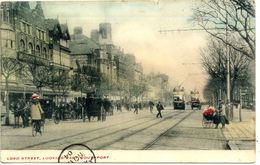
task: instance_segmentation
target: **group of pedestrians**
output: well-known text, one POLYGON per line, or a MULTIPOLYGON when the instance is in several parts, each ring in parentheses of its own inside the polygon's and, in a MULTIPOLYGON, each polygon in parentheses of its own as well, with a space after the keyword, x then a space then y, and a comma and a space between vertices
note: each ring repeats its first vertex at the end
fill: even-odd
MULTIPOLYGON (((160 101, 156 104, 157 113, 158 112, 156 116, 158 118, 162 118, 162 116, 161 111, 165 109, 164 108, 160 101)), ((153 112, 154 103, 151 101, 149 101, 148 106, 149 104, 150 113, 154 113, 153 112)), ((138 114, 138 102, 136 101, 134 105, 134 113, 137 114, 138 114)))

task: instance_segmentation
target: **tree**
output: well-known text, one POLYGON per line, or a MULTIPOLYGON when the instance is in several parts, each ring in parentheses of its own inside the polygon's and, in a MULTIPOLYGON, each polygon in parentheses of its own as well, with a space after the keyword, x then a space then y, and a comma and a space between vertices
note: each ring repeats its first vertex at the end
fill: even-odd
MULTIPOLYGON (((201 50, 201 57, 202 65, 203 67, 210 77, 208 85, 205 89, 205 90, 209 90, 209 88, 213 88, 214 91, 220 89, 225 92, 226 92, 226 80, 227 62, 226 64, 227 59, 225 51, 223 48, 224 47, 224 43, 220 41, 213 38, 212 37, 207 46, 207 47, 201 50)), ((248 72, 250 61, 250 59, 234 49, 230 49, 229 51, 230 55, 230 67, 231 97, 231 101, 233 97, 232 95, 235 88, 240 84, 240 85, 244 83, 249 80, 248 77, 248 72)), ((237 41, 232 41, 235 42, 237 41)), ((212 92, 215 93, 217 92, 212 92)))
POLYGON ((144 95, 148 90, 147 84, 146 84, 143 82, 134 82, 136 83, 131 83, 129 88, 130 96, 131 99, 131 96, 133 96, 137 98, 144 95))
POLYGON ((30 80, 35 86, 38 90, 39 93, 42 93, 41 90, 42 87, 47 87, 52 76, 52 70, 51 70, 49 65, 39 65, 36 63, 24 63, 23 66, 23 72, 20 73, 23 74, 24 78, 25 79, 30 80))
POLYGON ((47 79, 47 85, 45 85, 49 87, 54 91, 52 92, 58 93, 62 93, 63 98, 67 92, 67 91, 71 89, 71 80, 69 76, 69 70, 62 70, 58 68, 54 68, 52 67, 46 72, 50 72, 51 76, 47 79))
POLYGON ((1 67, 2 73, 1 73, 5 80, 5 84, 6 94, 5 96, 6 100, 5 106, 6 105, 6 123, 4 124, 9 125, 9 112, 10 114, 9 107, 9 81, 11 77, 16 75, 22 68, 22 66, 21 62, 14 58, 8 57, 2 57, 1 60, 2 60, 1 62, 2 66, 1 67))
POLYGON ((193 8, 193 16, 192 20, 194 21, 209 34, 215 38, 216 38, 236 51, 241 53, 241 54, 246 56, 251 59, 255 59, 255 6, 251 0, 201 0, 197 7, 193 8), (234 40, 238 40, 241 41, 240 44, 233 43, 234 40))

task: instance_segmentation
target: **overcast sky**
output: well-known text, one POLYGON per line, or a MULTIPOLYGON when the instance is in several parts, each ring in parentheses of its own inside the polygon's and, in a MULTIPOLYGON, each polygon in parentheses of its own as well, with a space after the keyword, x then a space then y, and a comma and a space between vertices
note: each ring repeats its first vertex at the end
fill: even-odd
POLYGON ((176 85, 180 82, 188 91, 195 88, 202 92, 207 77, 200 64, 200 58, 199 49, 205 45, 207 35, 202 31, 169 32, 160 34, 159 30, 194 28, 194 25, 188 21, 192 13, 190 9, 196 0, 181 0, 157 1, 159 0, 122 2, 118 1, 101 2, 93 1, 75 2, 42 2, 45 17, 50 18, 59 18, 61 23, 67 22, 72 35, 74 26, 82 26, 84 35, 90 36, 90 31, 94 29, 98 29, 99 23, 108 22, 112 24, 112 36, 114 44, 123 48, 125 53, 130 53, 135 55, 138 62, 142 63, 145 73, 152 72, 160 72, 169 75, 171 85, 176 85))

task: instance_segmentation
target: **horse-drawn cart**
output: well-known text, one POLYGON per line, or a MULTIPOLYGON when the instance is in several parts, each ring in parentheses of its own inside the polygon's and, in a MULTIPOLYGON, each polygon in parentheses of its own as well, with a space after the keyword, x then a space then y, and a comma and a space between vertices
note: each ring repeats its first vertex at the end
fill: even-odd
POLYGON ((86 115, 89 121, 90 122, 92 118, 98 117, 97 118, 98 121, 102 120, 100 121, 105 121, 106 119, 106 113, 103 107, 102 99, 100 98, 87 98, 86 100, 86 104, 83 116, 83 122, 85 122, 85 119, 86 115))

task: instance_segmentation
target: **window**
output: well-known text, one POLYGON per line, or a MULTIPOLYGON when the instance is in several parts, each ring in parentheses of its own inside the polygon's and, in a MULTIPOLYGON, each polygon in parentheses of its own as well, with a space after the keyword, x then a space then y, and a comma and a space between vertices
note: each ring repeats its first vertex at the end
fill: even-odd
POLYGON ((26 32, 26 23, 23 22, 23 27, 22 31, 25 32, 26 32))
POLYGON ((4 9, 3 15, 4 19, 3 17, 4 21, 9 23, 10 21, 10 13, 9 9, 5 10, 4 9))
POLYGON ((42 40, 45 40, 45 34, 46 33, 42 32, 42 40))
POLYGON ((103 39, 106 39, 107 37, 107 32, 105 28, 102 28, 101 31, 101 35, 103 39))
POLYGON ((14 41, 12 40, 10 40, 10 44, 11 48, 14 48, 14 41))
POLYGON ((39 30, 38 29, 39 39, 41 39, 41 31, 39 30))
POLYGON ((27 23, 27 30, 28 34, 31 34, 30 27, 29 23, 28 25, 27 23))
POLYGON ((22 40, 20 40, 20 51, 25 51, 25 42, 22 40))
POLYGON ((36 51, 36 55, 40 56, 40 47, 41 46, 37 45, 35 51, 36 51))
POLYGON ((23 28, 23 22, 20 22, 20 29, 22 32, 23 28))
POLYGON ((37 28, 36 33, 37 38, 39 38, 39 28, 38 30, 37 28))
POLYGON ((29 43, 28 48, 29 55, 30 54, 34 53, 33 52, 33 47, 32 43, 29 43))
POLYGON ((46 48, 43 48, 43 54, 44 58, 48 59, 47 58, 49 57, 47 57, 47 53, 46 48))

